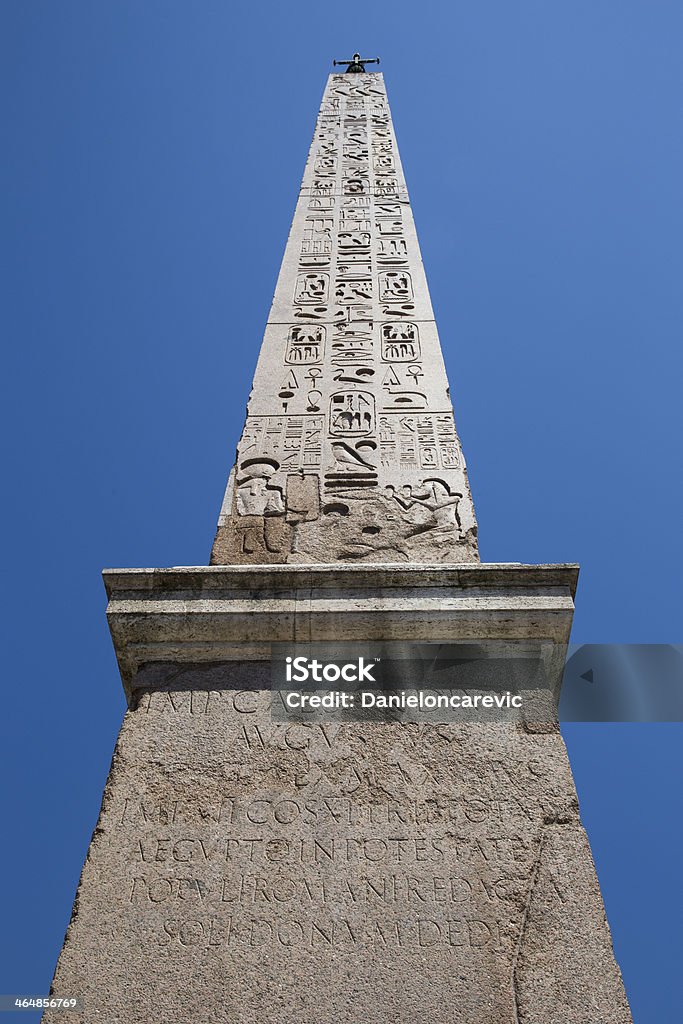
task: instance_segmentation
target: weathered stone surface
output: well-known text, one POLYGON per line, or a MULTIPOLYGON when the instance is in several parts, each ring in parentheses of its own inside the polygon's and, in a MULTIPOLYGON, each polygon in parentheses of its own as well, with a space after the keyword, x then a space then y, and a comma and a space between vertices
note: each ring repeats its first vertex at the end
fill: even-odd
POLYGON ((278 725, 270 720, 267 667, 248 664, 231 666, 150 665, 137 680, 143 688, 126 716, 54 988, 84 994, 87 1021, 229 1022, 451 1021, 455 1024, 499 1024, 503 1022, 625 1022, 629 1020, 560 736, 530 735, 506 726, 278 725))
POLYGON ((87 1021, 289 1022, 294 1019, 330 1022, 448 1020, 458 1024, 556 1022, 627 1024, 629 1016, 560 734, 527 732, 519 726, 432 724, 293 724, 273 722, 270 711, 268 643, 286 637, 361 639, 381 635, 435 637, 546 637, 560 644, 568 639, 577 567, 473 566, 226 567, 107 572, 110 622, 130 700, 55 983, 55 991, 83 994, 87 1021))
POLYGON ((381 73, 352 76, 329 76, 264 338, 235 465, 227 488, 211 559, 213 564, 344 562, 398 563, 477 560, 476 522, 462 451, 454 423, 449 388, 411 210, 381 73))
POLYGON ((109 600, 107 613, 127 696, 139 669, 149 662, 197 663, 233 660, 244 656, 243 645, 248 644, 251 658, 268 660, 271 644, 281 642, 379 641, 384 640, 430 641, 547 639, 559 647, 568 643, 578 571, 575 565, 464 564, 454 565, 221 566, 162 569, 109 570, 104 573, 109 600))

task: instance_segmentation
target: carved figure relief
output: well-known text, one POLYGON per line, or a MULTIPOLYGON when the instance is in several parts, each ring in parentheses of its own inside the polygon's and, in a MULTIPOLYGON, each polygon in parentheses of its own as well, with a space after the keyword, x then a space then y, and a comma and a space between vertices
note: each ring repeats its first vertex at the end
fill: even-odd
POLYGON ((416 515, 415 527, 408 532, 408 537, 414 537, 429 532, 450 535, 460 530, 460 519, 458 513, 458 505, 463 496, 461 492, 451 492, 449 485, 443 479, 424 479, 418 491, 414 491, 412 485, 406 484, 398 491, 391 485, 387 485, 386 492, 406 513, 413 510, 425 512, 425 516, 416 515))
POLYGON ((236 481, 236 513, 241 516, 250 515, 266 516, 271 515, 284 515, 285 510, 282 489, 269 483, 270 479, 279 470, 279 463, 269 458, 243 460, 240 471, 236 481))

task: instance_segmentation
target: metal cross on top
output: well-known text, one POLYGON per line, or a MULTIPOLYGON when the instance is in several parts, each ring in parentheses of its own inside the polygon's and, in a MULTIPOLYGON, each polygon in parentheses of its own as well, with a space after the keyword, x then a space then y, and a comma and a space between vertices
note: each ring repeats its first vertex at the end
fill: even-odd
POLYGON ((351 61, 346 60, 340 61, 334 60, 332 65, 337 66, 347 65, 346 73, 365 73, 365 64, 370 63, 380 64, 380 58, 373 59, 361 58, 359 53, 354 53, 353 58, 351 61))

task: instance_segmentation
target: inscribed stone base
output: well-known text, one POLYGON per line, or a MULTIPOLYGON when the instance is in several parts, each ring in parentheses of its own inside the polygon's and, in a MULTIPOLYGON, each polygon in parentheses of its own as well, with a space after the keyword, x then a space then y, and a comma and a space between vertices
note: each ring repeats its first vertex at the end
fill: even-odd
MULTIPOLYGON (((230 666, 149 664, 133 679, 133 701, 124 721, 54 984, 56 995, 82 995, 86 1011, 69 1019, 80 1024, 259 1024, 389 1022, 393 1024, 628 1024, 630 1019, 562 739, 558 733, 528 733, 516 725, 276 724, 271 720, 268 666, 251 662, 230 666)), ((48 1010, 42 1019, 50 1024, 58 1018, 48 1010)))

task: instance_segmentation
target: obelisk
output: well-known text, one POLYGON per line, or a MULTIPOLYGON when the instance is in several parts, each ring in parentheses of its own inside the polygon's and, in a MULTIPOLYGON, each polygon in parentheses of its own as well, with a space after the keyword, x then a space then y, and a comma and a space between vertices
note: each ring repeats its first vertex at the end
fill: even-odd
POLYGON ((329 76, 259 359, 243 432, 227 487, 209 567, 106 571, 109 620, 129 704, 53 985, 55 994, 83 998, 82 1024, 248 1024, 409 1024, 628 1024, 630 1017, 563 743, 556 726, 518 723, 281 722, 271 714, 269 661, 272 643, 540 641, 566 647, 571 625, 577 566, 480 563, 470 489, 382 76, 356 54, 345 72, 329 76))
POLYGON ((258 363, 246 421, 220 518, 211 564, 300 563, 404 563, 478 560, 474 512, 462 454, 455 428, 446 374, 382 76, 376 73, 332 75, 324 95, 258 363))

